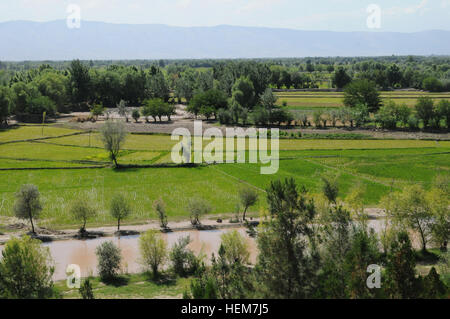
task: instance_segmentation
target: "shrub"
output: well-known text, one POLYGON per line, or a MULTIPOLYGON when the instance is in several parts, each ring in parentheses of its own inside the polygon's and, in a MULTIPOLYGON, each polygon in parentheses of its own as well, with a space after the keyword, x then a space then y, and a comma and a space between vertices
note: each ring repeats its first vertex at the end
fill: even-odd
POLYGON ((98 260, 98 271, 100 276, 103 281, 107 281, 115 279, 120 271, 120 267, 122 258, 120 249, 116 246, 115 246, 113 242, 109 241, 103 243, 96 248, 96 253, 98 260))
POLYGON ((53 284, 52 277, 54 272, 54 268, 48 247, 42 247, 40 241, 32 239, 27 236, 20 238, 13 238, 7 242, 2 252, 2 258, 0 261, 0 297, 19 299, 44 298, 49 298, 53 296, 53 284))
POLYGON ((417 130, 419 127, 419 121, 417 117, 413 114, 411 114, 408 118, 408 119, 407 123, 409 128, 412 130, 417 130))
POLYGON ((82 299, 95 299, 94 296, 92 287, 90 281, 89 277, 88 279, 85 280, 79 290, 80 296, 81 294, 82 299))
POLYGON ((416 110, 417 118, 423 121, 424 127, 427 127, 433 118, 435 114, 434 113, 434 103, 433 101, 430 97, 426 96, 422 96, 424 97, 419 97, 415 106, 416 110))

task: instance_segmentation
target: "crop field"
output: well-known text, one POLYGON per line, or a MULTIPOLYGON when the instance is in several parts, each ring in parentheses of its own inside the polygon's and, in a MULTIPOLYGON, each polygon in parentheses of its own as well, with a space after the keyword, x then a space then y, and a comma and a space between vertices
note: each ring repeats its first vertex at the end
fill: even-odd
POLYGON ((68 205, 76 198, 91 198, 96 204, 100 212, 93 224, 114 224, 108 213, 109 202, 115 193, 123 193, 130 201, 133 208, 133 215, 127 222, 140 222, 157 218, 151 203, 160 197, 166 202, 169 218, 187 218, 186 204, 191 197, 203 197, 210 203, 214 214, 228 214, 233 212, 238 202, 238 190, 246 184, 259 190, 261 200, 252 210, 256 213, 265 207, 264 191, 271 181, 282 178, 293 177, 299 185, 305 185, 313 194, 320 191, 322 174, 337 174, 340 187, 340 197, 343 201, 353 187, 363 187, 366 205, 377 206, 381 197, 389 192, 391 188, 398 189, 413 183, 420 183, 428 187, 436 175, 448 175, 450 167, 450 141, 398 140, 340 140, 280 139, 280 160, 278 173, 274 175, 260 175, 260 164, 229 164, 201 165, 197 167, 163 167, 153 165, 170 163, 170 151, 175 142, 165 135, 129 135, 119 158, 119 164, 134 164, 133 168, 111 169, 107 153, 103 149, 98 134, 64 129, 50 125, 43 128, 46 139, 42 139, 42 128, 35 126, 26 126, 0 132, 0 216, 13 216, 14 194, 22 184, 36 184, 41 192, 44 209, 39 225, 55 227, 75 226, 68 212, 68 205), (20 132, 20 136, 15 139, 11 131, 20 132))
MULTIPOLYGON (((342 92, 277 92, 278 100, 278 104, 281 105, 283 101, 286 101, 290 110, 314 110, 318 108, 323 109, 330 109, 343 106, 343 98, 344 96, 342 92)), ((450 99, 450 93, 428 93, 426 92, 394 91, 380 93, 383 101, 391 99, 400 104, 405 104, 410 107, 414 107, 419 96, 430 96, 433 100, 437 102, 443 99, 450 99)))

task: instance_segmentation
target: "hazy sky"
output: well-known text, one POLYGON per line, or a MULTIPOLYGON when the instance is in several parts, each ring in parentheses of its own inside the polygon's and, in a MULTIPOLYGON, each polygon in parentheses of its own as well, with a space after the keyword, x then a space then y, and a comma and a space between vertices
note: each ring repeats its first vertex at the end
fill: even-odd
POLYGON ((377 31, 391 31, 410 32, 434 29, 450 30, 450 0, 307 0, 151 0, 0 0, 0 21, 21 20, 46 21, 67 18, 66 8, 70 4, 78 4, 81 9, 81 19, 86 20, 119 23, 152 24, 156 23, 180 26, 209 26, 225 24, 231 25, 277 27, 310 30, 352 31, 369 30, 367 26, 367 7, 371 4, 377 4, 381 9, 381 28, 377 31))

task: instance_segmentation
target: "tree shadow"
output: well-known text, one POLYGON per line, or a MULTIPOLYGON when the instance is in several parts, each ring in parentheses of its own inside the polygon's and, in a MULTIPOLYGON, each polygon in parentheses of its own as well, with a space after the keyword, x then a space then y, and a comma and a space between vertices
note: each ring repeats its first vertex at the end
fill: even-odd
POLYGON ((115 276, 117 277, 107 278, 101 280, 104 284, 116 287, 120 287, 128 285, 130 280, 129 278, 122 276, 115 276))

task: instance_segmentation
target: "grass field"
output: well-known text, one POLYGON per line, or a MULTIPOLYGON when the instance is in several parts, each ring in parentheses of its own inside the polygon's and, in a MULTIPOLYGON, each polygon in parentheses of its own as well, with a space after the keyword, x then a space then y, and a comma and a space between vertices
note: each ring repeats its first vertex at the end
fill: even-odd
MULTIPOLYGON (((277 92, 278 100, 278 104, 281 105, 283 101, 286 101, 290 110, 314 110, 318 108, 323 109, 331 109, 343 106, 343 98, 344 96, 342 92, 277 92)), ((410 107, 414 107, 418 98, 421 96, 430 96, 433 100, 437 102, 443 99, 450 100, 450 92, 440 93, 414 92, 405 91, 397 92, 390 92, 381 92, 381 97, 383 101, 391 99, 400 104, 405 104, 410 107)))
MULTIPOLYGON (((436 175, 450 175, 450 141, 441 142, 417 140, 280 140, 280 169, 276 175, 261 175, 259 164, 221 164, 191 168, 183 167, 141 167, 116 170, 110 168, 107 154, 102 148, 97 135, 92 133, 89 141, 88 133, 64 137, 57 137, 77 132, 47 125, 44 130, 51 138, 44 140, 33 140, 41 137, 41 130, 36 127, 20 127, 13 130, 0 132, 0 140, 9 142, 0 145, 0 216, 13 216, 14 193, 24 184, 31 183, 37 185, 41 193, 44 208, 40 226, 57 227, 76 226, 68 212, 69 203, 76 198, 92 198, 100 212, 93 224, 97 225, 114 223, 108 212, 109 202, 115 193, 124 193, 133 206, 133 214, 128 222, 142 222, 157 217, 152 208, 153 201, 161 197, 167 204, 167 211, 170 218, 187 217, 186 204, 191 197, 201 197, 210 202, 215 214, 232 213, 238 201, 239 188, 249 184, 259 190, 261 199, 252 211, 256 212, 265 207, 264 191, 274 179, 293 177, 299 185, 304 185, 313 193, 320 192, 322 174, 335 174, 339 176, 340 197, 343 201, 352 187, 364 187, 366 205, 376 206, 382 196, 389 192, 393 182, 394 188, 399 189, 408 184, 420 183, 428 187, 436 175), (20 132, 20 138, 16 141, 10 131, 20 132)), ((156 135, 129 135, 119 159, 119 163, 145 166, 170 162, 170 149, 175 142, 170 140, 170 136, 156 135)))
MULTIPOLYGON (((94 295, 96 299, 145 299, 168 298, 181 298, 184 292, 189 290, 191 278, 178 278, 166 283, 156 283, 149 280, 149 275, 145 274, 132 274, 130 275, 124 275, 119 278, 123 281, 115 285, 106 285, 101 282, 99 278, 93 278, 90 280, 93 290, 94 295)), ((55 283, 55 286, 63 299, 80 299, 80 295, 77 289, 71 289, 67 288, 66 281, 60 281, 55 283)))

